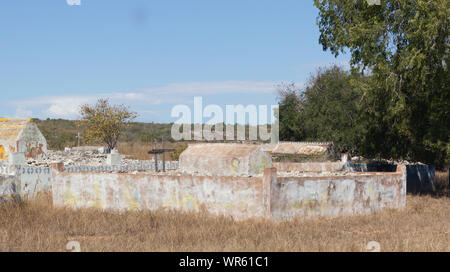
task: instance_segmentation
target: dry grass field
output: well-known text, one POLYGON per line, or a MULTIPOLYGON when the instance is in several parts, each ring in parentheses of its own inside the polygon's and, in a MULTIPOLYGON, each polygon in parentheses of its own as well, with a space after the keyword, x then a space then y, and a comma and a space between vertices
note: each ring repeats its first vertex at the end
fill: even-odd
MULTIPOLYGON (((56 209, 52 207, 49 197, 22 204, 0 204, 0 251, 66 251, 66 246, 69 241, 79 241, 82 251, 258 251, 366 251, 367 244, 371 241, 379 242, 382 251, 450 251, 450 200, 447 189, 443 189, 447 191, 434 196, 408 196, 407 207, 404 211, 387 211, 368 216, 351 217, 275 223, 255 220, 236 222, 228 218, 210 216, 206 214, 196 214, 160 211, 156 212, 101 212, 97 210, 82 210, 56 209)), ((448 188, 447 175, 439 174, 439 186, 448 188)))

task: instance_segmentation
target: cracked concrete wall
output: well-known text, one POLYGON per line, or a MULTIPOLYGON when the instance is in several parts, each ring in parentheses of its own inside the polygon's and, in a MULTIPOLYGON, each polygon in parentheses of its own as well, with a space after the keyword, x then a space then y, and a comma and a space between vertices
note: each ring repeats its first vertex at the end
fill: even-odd
POLYGON ((95 207, 101 209, 124 210, 148 210, 171 209, 186 211, 206 211, 212 214, 230 216, 238 220, 253 218, 265 218, 275 220, 287 220, 297 217, 311 218, 366 214, 385 209, 403 209, 406 203, 406 169, 403 165, 398 173, 386 173, 354 174, 346 176, 277 177, 276 168, 266 168, 262 177, 210 176, 180 175, 158 175, 146 173, 71 173, 63 172, 63 166, 54 166, 52 171, 53 179, 53 204, 60 207, 83 208, 95 207))
POLYGON ((244 219, 264 216, 262 178, 228 177, 212 177, 181 175, 158 175, 141 173, 137 174, 127 173, 78 173, 54 172, 53 199, 54 206, 62 207, 81 208, 95 207, 100 209, 123 210, 147 210, 172 209, 186 211, 206 211, 212 214, 230 216, 236 219, 244 219))
POLYGON ((271 193, 271 218, 278 220, 290 219, 296 217, 317 218, 322 217, 331 218, 340 216, 368 214, 385 209, 403 209, 406 205, 406 167, 402 165, 398 167, 398 171, 394 173, 371 173, 364 175, 354 174, 346 176, 334 177, 280 177, 272 184, 271 193))
POLYGON ((17 181, 16 183, 17 180, 15 175, 0 175, 0 202, 9 201, 16 198, 18 196, 17 181))
POLYGON ((16 199, 17 200, 24 200, 34 198, 44 193, 51 192, 52 186, 52 179, 50 171, 50 168, 26 167, 11 167, 6 175, 0 175, 0 198, 4 200, 16 199))
POLYGON ((52 182, 51 172, 50 168, 46 167, 21 167, 17 169, 16 175, 20 196, 23 200, 37 197, 44 193, 51 192, 52 186, 53 180, 52 182))
MULTIPOLYGON (((431 165, 417 165, 412 164, 406 165, 407 179, 407 192, 415 194, 420 193, 426 193, 433 192, 435 189, 434 180, 435 182, 435 166, 431 165)), ((397 165, 393 164, 381 163, 354 163, 350 162, 345 165, 345 171, 364 172, 393 172, 397 171, 397 165)))

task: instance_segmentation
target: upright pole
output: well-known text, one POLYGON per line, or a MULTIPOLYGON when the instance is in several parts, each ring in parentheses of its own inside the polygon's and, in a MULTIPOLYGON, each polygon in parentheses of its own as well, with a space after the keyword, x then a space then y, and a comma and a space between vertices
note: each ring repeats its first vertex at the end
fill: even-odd
POLYGON ((81 135, 80 137, 80 132, 78 132, 77 135, 77 146, 80 147, 80 141, 81 135))
MULTIPOLYGON (((154 155, 155 165, 155 171, 158 172, 158 154, 155 153, 154 155)), ((155 138, 154 143, 154 148, 156 151, 157 147, 157 141, 155 138)))
POLYGON ((162 136, 162 148, 163 152, 162 155, 163 159, 161 160, 163 160, 163 164, 162 169, 163 167, 163 172, 165 172, 165 147, 164 136, 162 136))

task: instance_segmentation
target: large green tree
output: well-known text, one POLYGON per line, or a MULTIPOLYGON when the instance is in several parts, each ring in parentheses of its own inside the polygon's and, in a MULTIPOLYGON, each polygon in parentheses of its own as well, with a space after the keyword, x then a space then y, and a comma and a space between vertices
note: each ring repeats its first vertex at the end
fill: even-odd
POLYGON ((279 103, 280 115, 280 139, 285 140, 308 141, 332 141, 340 152, 356 153, 360 146, 365 127, 365 123, 360 117, 362 93, 361 86, 364 82, 365 78, 357 74, 353 74, 336 65, 328 68, 320 68, 317 73, 312 75, 303 90, 298 89, 295 85, 282 85, 279 92, 281 98, 279 103))
POLYGON ((315 4, 319 11, 318 23, 321 34, 319 40, 325 50, 329 50, 336 55, 348 51, 351 56, 351 65, 355 70, 372 75, 369 85, 365 89, 363 102, 366 109, 366 117, 371 124, 364 139, 365 151, 369 154, 393 158, 403 158, 427 162, 434 162, 442 165, 445 161, 449 161, 450 119, 450 93, 448 68, 450 45, 449 31, 450 23, 450 2, 446 0, 380 0, 381 5, 371 5, 365 0, 315 0, 315 4))
POLYGON ((365 79, 357 74, 352 74, 340 67, 336 66, 319 69, 316 74, 311 76, 303 94, 302 93, 304 126, 307 140, 316 141, 333 141, 340 152, 356 153, 360 145, 365 126, 363 121, 360 117, 360 104, 362 97, 362 93, 360 87, 361 81, 365 79))

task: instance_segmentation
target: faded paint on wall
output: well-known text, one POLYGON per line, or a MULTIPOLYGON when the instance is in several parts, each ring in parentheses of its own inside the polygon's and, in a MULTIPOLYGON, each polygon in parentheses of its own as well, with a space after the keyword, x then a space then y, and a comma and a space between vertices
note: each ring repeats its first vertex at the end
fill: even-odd
POLYGON ((65 206, 75 208, 83 208, 94 207, 102 209, 123 210, 147 210, 172 209, 186 211, 197 211, 204 210, 212 214, 230 216, 239 219, 264 216, 262 180, 257 178, 217 177, 187 176, 116 173, 59 173, 54 175, 53 192, 53 202, 55 206, 65 206))
POLYGON ((18 185, 20 189, 20 195, 22 199, 27 199, 36 197, 42 194, 42 193, 51 192, 52 186, 52 178, 50 168, 34 167, 21 167, 17 169, 16 174, 18 185))
POLYGON ((0 175, 0 202, 9 201, 17 198, 18 194, 17 181, 15 176, 13 175, 0 175))
POLYGON ((361 175, 355 174, 347 176, 335 177, 284 177, 278 178, 276 183, 272 184, 271 205, 271 217, 277 220, 290 219, 294 217, 302 217, 311 218, 328 217, 326 218, 350 215, 358 215, 367 214, 385 209, 403 209, 406 204, 406 170, 405 166, 399 166, 399 171, 395 173, 374 173, 370 175, 361 175))
POLYGON ((386 209, 403 209, 406 204, 406 169, 403 165, 398 173, 377 173, 362 175, 355 173, 347 176, 321 177, 277 177, 275 168, 265 169, 263 177, 212 177, 189 175, 166 175, 119 173, 69 173, 61 172, 63 167, 54 166, 53 169, 60 169, 53 172, 53 197, 54 205, 76 208, 96 207, 102 209, 125 210, 148 210, 171 209, 186 211, 206 211, 213 214, 231 216, 236 219, 263 218, 278 220, 291 219, 295 217, 310 217, 310 218, 365 214, 386 209))
POLYGON ((9 169, 9 174, 4 175, 0 175, 0 179, 4 180, 3 184, 0 184, 0 198, 7 199, 20 199, 24 200, 37 197, 43 193, 51 191, 52 185, 52 179, 50 171, 50 168, 28 167, 11 167, 15 169, 9 169))
POLYGON ((7 119, 9 118, 0 118, 0 162, 7 162, 11 153, 18 152, 23 152, 27 158, 33 158, 35 159, 40 157, 47 152, 47 143, 45 138, 39 130, 36 124, 31 119, 15 118, 7 119))
MULTIPOLYGON (((418 193, 426 193, 433 192, 435 189, 434 185, 435 175, 435 166, 431 165, 416 165, 412 164, 410 165, 406 165, 407 179, 407 192, 415 194, 418 193)), ((397 165, 393 164, 383 163, 354 163, 350 162, 345 165, 345 171, 364 172, 397 172, 397 165)))

